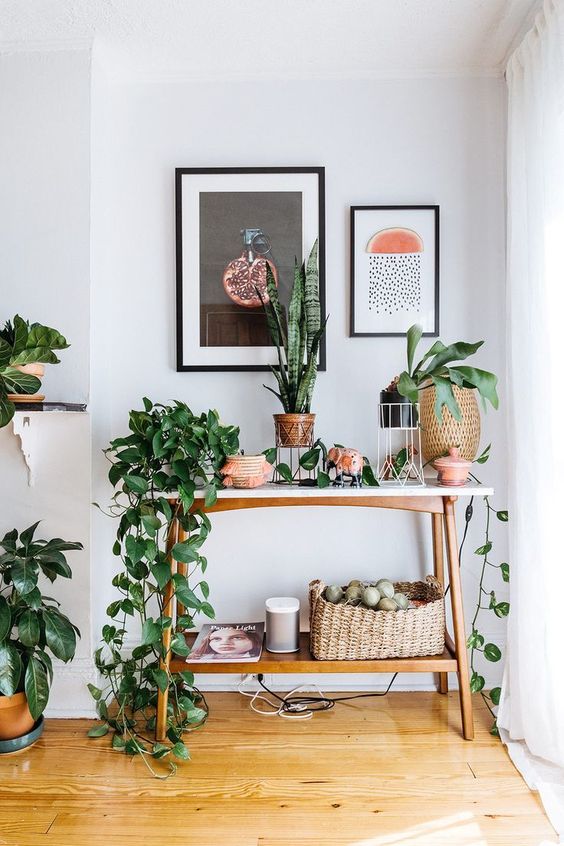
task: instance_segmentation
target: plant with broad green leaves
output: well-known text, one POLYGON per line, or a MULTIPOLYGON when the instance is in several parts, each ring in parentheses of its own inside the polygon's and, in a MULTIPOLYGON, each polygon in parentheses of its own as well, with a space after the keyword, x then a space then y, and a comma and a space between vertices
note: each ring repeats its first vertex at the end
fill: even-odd
POLYGON ((461 413, 453 391, 453 385, 463 388, 477 389, 485 406, 487 399, 496 410, 499 404, 496 387, 498 379, 493 373, 473 367, 458 364, 472 355, 483 345, 483 341, 472 343, 459 342, 446 346, 439 340, 434 343, 418 363, 414 365, 415 353, 423 334, 422 326, 415 324, 407 331, 407 369, 401 373, 397 381, 397 391, 414 403, 418 403, 419 391, 434 387, 436 392, 435 413, 437 418, 441 423, 443 407, 446 406, 457 421, 461 420, 461 413))
MULTIPOLYGON (((277 463, 277 450, 275 446, 262 451, 267 461, 272 464, 282 480, 288 484, 294 484, 299 483, 300 475, 300 468, 310 473, 317 470, 315 478, 302 484, 325 488, 331 486, 331 479, 327 469, 327 459, 328 451, 326 445, 319 437, 311 448, 301 454, 299 458, 299 466, 294 471, 284 462, 277 463)), ((379 487, 379 483, 368 458, 363 456, 364 464, 362 474, 362 484, 371 487, 379 487)), ((344 449, 344 445, 335 443, 334 447, 344 449)))
MULTIPOLYGON (((178 401, 171 405, 154 404, 145 397, 143 410, 129 412, 129 435, 114 439, 105 453, 111 464, 108 477, 116 490, 109 513, 119 520, 113 552, 123 566, 111 581, 119 596, 106 610, 111 622, 102 628, 102 645, 95 653, 95 662, 104 683, 103 687, 88 685, 102 722, 88 731, 91 738, 112 734, 112 747, 131 755, 140 755, 156 776, 150 761, 171 756, 181 760, 190 757, 182 734, 203 724, 207 716, 191 672, 170 673, 166 666, 167 653, 162 636, 170 629, 172 652, 181 657, 190 654, 182 631, 195 628, 197 615, 214 618, 214 610, 209 601, 209 586, 203 578, 208 562, 200 551, 211 529, 209 518, 200 509, 190 513, 194 505, 196 488, 204 488, 207 508, 214 504, 223 481, 219 472, 228 455, 238 453, 238 427, 221 425, 216 411, 195 415, 185 403, 178 401), (158 690, 168 691, 167 743, 149 742, 145 733, 154 730, 158 690), (166 544, 176 519, 183 536, 172 546, 171 559, 185 566, 186 574, 173 569, 166 544), (140 625, 142 641, 129 652, 123 644, 129 627, 136 619, 140 625), (175 618, 162 596, 167 588, 186 611, 175 618)), ((169 772, 158 777, 167 777, 177 768, 169 758, 169 772)))
POLYGON ((322 322, 319 286, 318 261, 318 241, 316 241, 307 260, 300 267, 296 259, 293 286, 287 315, 284 306, 280 303, 277 286, 268 262, 266 267, 268 302, 264 300, 259 291, 266 317, 269 334, 278 355, 278 366, 271 369, 278 382, 279 392, 265 385, 280 401, 286 413, 309 413, 317 372, 317 358, 321 339, 325 330, 326 320, 322 322))
POLYGON ((69 345, 64 337, 56 330, 38 323, 29 323, 17 314, 12 321, 7 321, 4 328, 0 330, 0 428, 6 426, 14 416, 15 404, 8 399, 8 394, 21 394, 25 395, 37 393, 41 385, 40 379, 33 374, 22 372, 21 368, 31 364, 56 364, 60 362, 53 350, 67 349, 69 345))
POLYGON ((72 574, 64 553, 70 550, 79 550, 84 547, 78 542, 68 542, 56 537, 48 541, 34 539, 37 522, 19 534, 16 528, 6 534, 0 543, 3 553, 0 557, 0 695, 8 696, 24 690, 32 717, 37 720, 46 708, 53 676, 53 666, 49 652, 64 663, 74 658, 78 630, 60 610, 60 604, 54 599, 42 594, 39 583, 41 574, 53 583, 57 577, 71 578, 72 574))

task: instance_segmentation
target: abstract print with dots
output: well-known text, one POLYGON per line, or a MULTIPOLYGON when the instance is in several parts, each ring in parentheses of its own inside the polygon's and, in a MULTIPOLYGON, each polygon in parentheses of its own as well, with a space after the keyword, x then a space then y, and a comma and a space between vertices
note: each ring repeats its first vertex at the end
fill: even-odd
POLYGON ((423 242, 420 236, 412 230, 396 227, 378 231, 369 241, 366 250, 369 254, 368 305, 370 310, 379 314, 390 315, 400 311, 421 311, 421 254, 423 250, 423 242))

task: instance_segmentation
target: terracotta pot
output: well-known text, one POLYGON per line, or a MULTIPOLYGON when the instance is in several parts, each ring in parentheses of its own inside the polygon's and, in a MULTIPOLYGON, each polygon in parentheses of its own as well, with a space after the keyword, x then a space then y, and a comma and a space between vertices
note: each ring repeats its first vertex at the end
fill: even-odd
POLYGON ((314 428, 315 414, 311 413, 297 414, 292 413, 288 414, 274 414, 276 441, 276 446, 281 447, 303 447, 312 446, 314 441, 314 428))
POLYGON ((22 365, 16 365, 14 369, 26 374, 35 376, 39 378, 43 378, 45 371, 45 365, 40 363, 30 363, 22 365))
POLYGON ((444 486, 453 487, 462 486, 466 484, 469 472, 472 462, 462 458, 457 447, 450 447, 448 456, 444 457, 438 458, 433 462, 433 466, 438 472, 438 484, 444 486))
POLYGON ((434 409, 435 403, 435 387, 421 389, 419 397, 422 453, 424 460, 428 462, 446 454, 451 446, 459 447, 460 454, 465 460, 474 461, 479 447, 481 425, 479 409, 474 389, 461 388, 453 385, 453 391, 462 415, 461 420, 457 421, 447 408, 443 406, 442 424, 437 420, 434 409))
POLYGON ((10 740, 24 735, 31 731, 35 722, 29 710, 26 697, 24 692, 20 692, 8 697, 0 695, 0 740, 10 740))

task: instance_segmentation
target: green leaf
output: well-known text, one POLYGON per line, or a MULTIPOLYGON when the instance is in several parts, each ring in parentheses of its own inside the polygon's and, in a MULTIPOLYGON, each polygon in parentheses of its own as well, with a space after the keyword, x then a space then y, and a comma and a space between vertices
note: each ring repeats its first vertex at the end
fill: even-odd
POLYGON ((35 533, 40 521, 37 521, 21 533, 20 538, 21 543, 27 551, 34 537, 35 533))
POLYGON ((2 376, 7 393, 12 393, 26 395, 36 394, 41 386, 41 380, 32 375, 20 371, 11 367, 7 367, 2 372, 2 376))
MULTIPOLYGON (((430 362, 424 373, 429 376, 434 375, 444 366, 452 362, 462 361, 472 355, 483 345, 483 341, 473 343, 457 342, 446 347, 439 342, 436 345, 438 350, 430 362)), ((473 368, 463 368, 467 370, 473 368)))
POLYGON ((265 456, 267 462, 272 465, 275 463, 277 455, 277 448, 269 448, 263 451, 263 455, 265 456))
POLYGON ((88 689, 92 696, 95 701, 99 701, 103 693, 101 689, 90 683, 87 684, 88 689))
POLYGON ((184 683, 189 686, 192 687, 194 683, 194 676, 193 672, 189 671, 182 671, 178 674, 184 683))
POLYGON ((502 576, 504 582, 509 582, 510 578, 510 571, 509 564, 505 563, 500 564, 500 568, 502 576))
POLYGON ((33 647, 39 643, 40 635, 40 623, 36 612, 30 609, 26 609, 22 614, 18 622, 18 632, 19 638, 23 645, 29 647, 33 647))
POLYGON ((321 328, 321 313, 319 287, 318 258, 318 239, 316 239, 313 246, 307 261, 305 269, 304 300, 304 306, 306 318, 307 342, 308 355, 313 353, 314 339, 321 328))
POLYGON ((435 388, 436 395, 435 398, 435 415, 440 424, 443 419, 443 406, 446 406, 456 421, 460 421, 462 417, 460 409, 454 395, 451 382, 447 379, 441 376, 432 376, 431 380, 435 388))
POLYGON ((126 474, 123 478, 124 482, 131 491, 138 494, 142 495, 146 493, 148 489, 148 482, 143 478, 139 476, 135 475, 126 474))
POLYGON ((146 549, 146 541, 142 538, 138 538, 131 534, 126 536, 125 543, 126 551, 133 564, 138 563, 144 557, 146 549))
MULTIPOLYGON (((14 403, 8 400, 6 394, 0 393, 0 428, 5 427, 13 418, 15 411, 15 407, 14 403)), ((1 384, 1 377, 0 379, 0 386, 1 384)))
POLYGON ((142 645, 151 645, 160 642, 162 637, 162 633, 160 627, 156 624, 152 618, 147 618, 142 625, 142 645))
POLYGON ((497 687, 492 689, 491 688, 490 695, 489 693, 492 702, 495 706, 499 705, 501 694, 501 687, 497 687))
POLYGON ((150 568, 152 574, 155 579, 160 590, 163 590, 170 580, 171 576, 171 565, 167 562, 157 562, 152 564, 150 568))
POLYGON ((115 732, 112 738, 112 748, 119 751, 124 750, 126 742, 122 735, 116 732, 115 732))
POLYGON ((189 563, 198 561, 198 552, 193 543, 192 544, 189 540, 177 543, 173 546, 171 554, 175 561, 183 563, 189 563))
POLYGON ((407 371, 403 371, 401 374, 397 385, 397 389, 400 394, 408 398, 411 403, 417 403, 419 399, 419 388, 407 371))
POLYGON ((480 691, 484 688, 485 684, 485 679, 475 671, 471 674, 470 685, 470 689, 473 694, 480 691))
POLYGON ((498 646, 492 643, 487 643, 484 648, 484 655, 487 660, 492 662, 496 662, 500 660, 502 655, 500 650, 498 646))
POLYGON ((495 719, 490 730, 490 734, 493 736, 499 737, 500 735, 496 720, 495 719))
POLYGON ((497 511, 497 518, 502 522, 507 522, 509 518, 508 517, 508 512, 505 510, 500 510, 502 511, 497 511))
POLYGON ((157 516, 153 514, 141 515, 141 521, 144 528, 147 533, 150 537, 154 537, 157 532, 161 527, 161 522, 157 516))
POLYGON ((163 743, 155 743, 152 748, 152 754, 155 759, 159 759, 165 756, 170 753, 171 749, 163 743))
POLYGON ((413 368, 413 364, 415 352, 423 334, 423 330, 421 326, 417 324, 413 324, 407 331, 407 359, 408 371, 411 375, 413 368))
POLYGON ((159 669, 152 669, 152 675, 154 680, 159 690, 163 693, 167 690, 169 681, 168 676, 165 670, 159 669))
POLYGON ((182 760, 189 760, 190 756, 189 751, 185 745, 182 741, 178 741, 173 745, 171 750, 174 756, 182 760))
POLYGON ((490 456, 491 443, 486 446, 486 447, 478 458, 474 459, 476 463, 483 464, 487 462, 490 456))
POLYGON ((467 649, 480 648, 484 645, 484 638, 477 630, 473 630, 471 634, 467 640, 467 649))
POLYGON ((23 350, 23 351, 10 361, 11 366, 22 365, 33 363, 43 363, 56 364, 61 362, 56 355, 49 349, 45 347, 36 347, 23 350))
POLYGON ((303 363, 303 351, 301 361, 298 356, 302 350, 300 329, 302 312, 304 305, 305 270, 300 268, 296 259, 293 287, 289 305, 288 318, 288 378, 290 402, 294 403, 297 396, 299 377, 303 363))
POLYGON ((212 606, 207 602, 202 602, 200 606, 200 612, 204 614, 209 618, 214 619, 215 617, 215 612, 212 606))
POLYGON ((46 671, 42 664, 33 654, 29 659, 28 665, 25 674, 25 691, 28 703, 29 710, 34 720, 38 719, 44 711, 48 701, 49 695, 49 685, 46 671))
POLYGON ((106 723, 102 723, 104 724, 94 726, 87 732, 87 736, 93 738, 103 737, 107 734, 109 730, 109 725, 106 723))
POLYGON ((43 614, 46 641, 49 648, 55 656, 64 662, 67 662, 73 658, 76 650, 76 636, 74 628, 67 618, 55 611, 44 609, 43 614))
POLYGON ((493 610, 496 615, 501 618, 508 616, 510 610, 510 606, 509 602, 501 602, 496 604, 493 610))
POLYGON ((285 463, 280 463, 276 465, 276 470, 283 479, 287 482, 291 484, 292 482, 292 473, 289 466, 285 463))
POLYGON ((22 663, 19 653, 13 644, 9 642, 0 643, 0 693, 6 696, 11 696, 17 691, 21 675, 22 667, 22 663))
POLYGON ((299 460, 300 465, 304 470, 310 471, 316 468, 318 464, 321 451, 320 448, 312 448, 304 453, 299 460))
POLYGON ((482 546, 481 546, 475 550, 475 554, 479 556, 484 556, 488 554, 491 550, 493 545, 492 542, 488 541, 487 543, 482 546))
POLYGON ((45 347, 51 349, 64 349, 70 347, 65 338, 56 330, 38 323, 34 323, 30 327, 26 343, 26 348, 41 347, 45 347))
POLYGON ((483 399, 489 401, 495 410, 499 407, 499 400, 496 389, 498 379, 493 373, 472 367, 462 366, 458 366, 456 369, 464 378, 465 387, 475 387, 478 391, 483 399))
POLYGON ((365 462, 362 473, 362 480, 363 484, 372 487, 379 487, 379 483, 375 476, 371 466, 368 462, 365 462))
POLYGON ((214 506, 217 500, 217 489, 213 483, 206 488, 205 499, 204 503, 206 508, 210 508, 214 506))
POLYGON ((0 643, 6 639, 11 630, 11 612, 10 607, 4 596, 0 596, 0 643))
POLYGON ((190 652, 190 648, 189 648, 183 635, 179 633, 175 633, 171 640, 171 649, 173 653, 182 657, 188 656, 190 652))
POLYGON ((198 610, 200 609, 201 605, 200 601, 186 583, 175 583, 175 594, 177 601, 186 607, 198 610))
POLYGON ((38 579, 38 568, 36 563, 31 559, 23 558, 16 561, 11 568, 11 576, 16 590, 23 596, 30 593, 36 586, 38 579))
POLYGON ((320 488, 325 488, 331 485, 331 481, 330 476, 326 472, 319 470, 317 476, 317 486, 320 488))

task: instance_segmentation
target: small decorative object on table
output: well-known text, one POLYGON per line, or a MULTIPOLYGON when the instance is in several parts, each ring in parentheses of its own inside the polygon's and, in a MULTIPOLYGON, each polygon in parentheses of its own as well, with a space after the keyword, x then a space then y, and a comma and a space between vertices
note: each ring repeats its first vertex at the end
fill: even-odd
POLYGON ((252 623, 208 623, 203 625, 186 660, 190 663, 204 663, 217 661, 226 662, 253 662, 259 660, 262 652, 264 633, 264 623, 260 622, 252 623))
POLYGON ((387 579, 370 586, 354 579, 345 589, 341 588, 343 598, 335 602, 337 585, 327 589, 321 580, 312 581, 309 586, 310 608, 310 649, 313 656, 320 660, 375 660, 396 657, 411 657, 440 654, 443 650, 445 625, 443 588, 436 578, 428 575, 425 582, 399 582, 391 584, 387 579))
POLYGON ((220 471, 223 477, 223 483, 224 487, 245 488, 253 488, 258 487, 265 483, 273 470, 272 465, 268 463, 264 455, 246 455, 245 454, 228 456, 227 462, 223 465, 220 471))
POLYGON ((399 377, 396 377, 385 390, 380 392, 378 439, 378 481, 406 485, 407 483, 423 485, 424 481, 421 454, 421 437, 419 423, 419 407, 400 394, 398 390, 399 377))
POLYGON ((351 478, 350 487, 362 487, 362 475, 364 464, 364 460, 362 455, 358 450, 351 448, 332 447, 327 454, 327 470, 335 469, 336 473, 332 486, 339 487, 344 487, 344 475, 351 478))
POLYGON ((300 604, 299 599, 291 597, 273 597, 266 600, 265 606, 266 614, 266 648, 268 652, 280 653, 295 652, 299 650, 299 618, 300 604))
POLYGON ((465 485, 468 479, 469 469, 473 463, 461 457, 458 447, 451 447, 448 452, 448 456, 438 458, 433 462, 433 466, 438 472, 438 484, 443 486, 456 487, 465 485))

